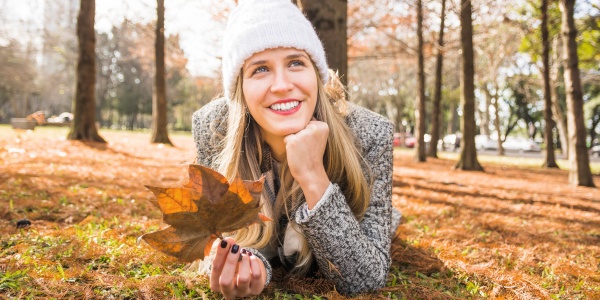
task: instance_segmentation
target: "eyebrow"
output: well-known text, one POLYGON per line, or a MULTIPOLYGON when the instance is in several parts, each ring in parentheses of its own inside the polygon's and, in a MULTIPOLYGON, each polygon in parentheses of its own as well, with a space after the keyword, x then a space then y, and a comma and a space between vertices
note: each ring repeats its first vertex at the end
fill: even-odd
MULTIPOLYGON (((291 54, 285 57, 285 59, 293 59, 303 57, 307 59, 308 59, 308 56, 304 53, 294 53, 296 54, 291 54)), ((265 64, 268 61, 264 60, 257 60, 259 61, 254 61, 249 63, 246 67, 247 68, 257 65, 265 64)))

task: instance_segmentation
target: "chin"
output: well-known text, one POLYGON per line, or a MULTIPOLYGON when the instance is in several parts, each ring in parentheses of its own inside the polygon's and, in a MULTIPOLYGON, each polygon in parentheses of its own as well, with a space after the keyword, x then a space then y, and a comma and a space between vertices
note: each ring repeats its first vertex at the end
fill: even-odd
POLYGON ((304 126, 290 126, 292 127, 287 127, 281 130, 280 133, 281 136, 285 136, 297 133, 306 127, 304 126))

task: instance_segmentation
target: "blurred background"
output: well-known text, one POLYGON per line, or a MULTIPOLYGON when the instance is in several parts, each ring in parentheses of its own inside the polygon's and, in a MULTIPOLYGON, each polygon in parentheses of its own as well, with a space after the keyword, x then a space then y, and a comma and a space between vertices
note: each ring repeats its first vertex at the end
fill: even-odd
MULTIPOLYGON (((484 137, 493 138, 499 129, 502 136, 533 141, 538 147, 543 140, 543 92, 539 0, 517 0, 511 1, 473 0, 473 33, 475 72, 476 119, 479 148, 494 147, 484 137)), ((0 123, 9 123, 12 118, 23 118, 38 112, 53 123, 70 122, 76 81, 77 45, 76 31, 80 0, 0 0, 0 123)), ((386 116, 394 122, 398 146, 410 146, 414 133, 417 92, 417 17, 414 0, 399 1, 383 0, 349 0, 347 6, 347 72, 344 76, 350 100, 386 116)), ((96 121, 100 128, 134 130, 151 128, 154 66, 154 47, 157 3, 153 0, 132 0, 128 1, 98 0, 96 4, 96 121)), ((220 44, 228 13, 235 5, 234 1, 208 0, 171 0, 165 2, 166 68, 169 130, 191 130, 191 114, 220 93, 220 44)), ((423 0, 423 47, 421 52, 424 57, 426 109, 430 113, 433 96, 437 53, 443 53, 444 65, 442 74, 440 146, 450 150, 460 137, 460 55, 461 43, 458 1, 447 0, 445 12, 445 33, 443 47, 438 46, 441 17, 441 0, 423 0)), ((588 148, 595 143, 600 132, 600 0, 578 0, 575 6, 578 48, 588 148)), ((558 149, 566 134, 566 103, 561 61, 560 12, 557 1, 549 1, 548 24, 550 35, 550 70, 556 111, 553 117, 555 121, 554 140, 558 149)), ((540 151, 529 144, 531 151, 540 151)))

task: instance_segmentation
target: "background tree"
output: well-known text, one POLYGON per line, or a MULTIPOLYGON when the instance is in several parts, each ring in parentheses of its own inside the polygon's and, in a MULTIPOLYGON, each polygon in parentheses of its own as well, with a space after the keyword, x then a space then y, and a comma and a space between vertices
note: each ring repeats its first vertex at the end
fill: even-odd
POLYGON ((157 0, 157 15, 156 34, 155 55, 156 61, 155 86, 153 98, 153 111, 152 134, 151 143, 157 143, 172 144, 168 136, 167 125, 167 107, 165 69, 165 47, 164 24, 164 15, 165 9, 164 4, 164 0, 157 0))
POLYGON ((549 34, 547 25, 548 19, 548 0, 542 0, 541 7, 541 23, 542 45, 543 49, 542 53, 543 69, 544 93, 544 119, 545 123, 544 136, 546 146, 545 153, 545 157, 543 166, 547 168, 558 168, 555 158, 553 136, 554 121, 552 119, 552 105, 550 81, 550 62, 549 64, 550 53, 549 34))
POLYGON ((581 85, 576 41, 577 31, 574 20, 574 10, 575 0, 559 0, 560 7, 561 11, 564 67, 564 79, 567 96, 568 114, 567 118, 568 122, 569 140, 569 158, 570 166, 569 181, 572 185, 593 187, 594 183, 589 164, 589 158, 586 143, 586 131, 583 119, 583 97, 581 85))
POLYGON ((35 92, 35 88, 32 84, 36 78, 35 66, 33 61, 26 51, 22 51, 22 45, 17 41, 12 40, 5 46, 0 46, 0 74, 0 121, 8 122, 11 116, 23 118, 32 112, 33 108, 31 99, 35 92))
POLYGON ((94 28, 95 14, 95 0, 80 0, 80 11, 77 20, 77 33, 79 44, 79 54, 77 66, 77 83, 75 97, 73 103, 73 112, 74 118, 68 135, 68 139, 75 140, 85 140, 99 142, 106 142, 98 133, 95 120, 96 113, 95 96, 96 71, 95 58, 95 32, 94 28))
POLYGON ((324 46, 327 59, 330 68, 337 71, 343 84, 347 86, 348 62, 348 55, 347 51, 348 47, 347 41, 348 39, 347 30, 348 0, 331 0, 327 1, 307 0, 295 0, 294 2, 302 9, 316 30, 324 46))
POLYGON ((461 151, 460 160, 456 165, 456 169, 484 171, 477 159, 477 154, 475 144, 475 132, 476 128, 475 117, 474 73, 473 40, 472 13, 472 6, 470 0, 461 0, 460 15, 462 52, 462 75, 461 79, 462 89, 462 97, 461 101, 463 113, 462 128, 461 151))
POLYGON ((441 0, 440 27, 437 46, 436 67, 435 72, 434 95, 431 118, 431 139, 430 146, 428 150, 428 156, 436 158, 437 156, 437 146, 440 135, 440 111, 442 87, 442 75, 444 51, 444 37, 446 5, 446 0, 441 0))
POLYGON ((560 148, 562 153, 568 160, 569 154, 569 144, 568 133, 565 110, 566 110, 566 101, 564 93, 560 94, 559 92, 559 88, 564 89, 564 80, 560 79, 561 68, 562 64, 562 39, 557 36, 553 39, 552 47, 553 57, 550 69, 550 77, 552 108, 553 121, 554 121, 559 134, 560 148))
POLYGON ((424 54, 423 51, 423 15, 422 0, 417 0, 416 11, 417 9, 417 38, 418 42, 417 49, 418 64, 417 79, 417 98, 415 113, 416 128, 415 133, 416 140, 415 149, 415 159, 419 162, 426 162, 426 149, 424 139, 426 128, 425 120, 426 116, 426 111, 425 107, 426 103, 425 92, 424 54))

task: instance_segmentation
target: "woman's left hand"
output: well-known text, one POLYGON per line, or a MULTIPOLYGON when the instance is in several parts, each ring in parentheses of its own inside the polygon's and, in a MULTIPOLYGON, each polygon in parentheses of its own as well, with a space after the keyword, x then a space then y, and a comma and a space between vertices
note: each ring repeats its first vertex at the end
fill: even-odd
POLYGON ((300 185, 305 196, 309 209, 312 209, 321 198, 330 183, 329 179, 325 171, 323 163, 323 157, 329 133, 329 126, 324 122, 318 121, 313 118, 305 128, 294 134, 290 134, 284 138, 286 149, 287 162, 290 169, 291 174, 300 185))

